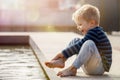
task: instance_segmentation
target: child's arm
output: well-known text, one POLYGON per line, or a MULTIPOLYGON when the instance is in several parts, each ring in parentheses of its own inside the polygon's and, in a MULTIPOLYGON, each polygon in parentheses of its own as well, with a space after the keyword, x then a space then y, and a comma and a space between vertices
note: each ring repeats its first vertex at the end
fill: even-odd
POLYGON ((80 49, 81 49, 82 44, 86 41, 89 40, 93 40, 94 42, 98 42, 97 34, 94 34, 93 36, 94 31, 92 30, 88 32, 83 39, 82 39, 73 45, 69 47, 68 47, 62 51, 63 55, 67 58, 73 55, 74 54, 78 54, 80 49))

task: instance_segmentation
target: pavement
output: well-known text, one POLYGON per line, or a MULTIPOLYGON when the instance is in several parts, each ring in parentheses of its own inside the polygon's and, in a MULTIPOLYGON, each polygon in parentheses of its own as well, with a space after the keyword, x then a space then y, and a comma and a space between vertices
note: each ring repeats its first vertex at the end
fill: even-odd
MULTIPOLYGON (((73 38, 78 37, 82 38, 84 36, 79 35, 75 33, 69 32, 63 33, 65 32, 50 32, 46 33, 42 32, 44 33, 39 33, 38 35, 34 36, 31 37, 36 40, 34 41, 39 44, 36 44, 39 46, 43 54, 44 54, 48 61, 52 59, 57 53, 61 52, 61 50, 63 50, 73 38)), ((106 73, 102 76, 91 76, 84 74, 84 73, 80 67, 79 71, 78 69, 77 76, 64 77, 60 79, 63 80, 120 80, 120 65, 119 63, 120 59, 119 61, 120 55, 120 36, 114 36, 110 35, 108 36, 110 40, 113 47, 113 62, 109 73, 106 73)), ((53 69, 55 72, 56 74, 59 70, 60 71, 70 66, 74 60, 76 56, 75 56, 71 57, 71 58, 67 60, 65 68, 61 69, 53 69)))
MULTIPOLYGON (((27 31, 26 33, 22 33, 22 34, 20 34, 20 35, 29 35, 32 41, 35 42, 35 45, 37 45, 37 48, 35 48, 37 50, 38 53, 40 52, 40 54, 38 55, 38 57, 41 61, 42 62, 43 68, 46 68, 44 64, 45 61, 44 58, 48 59, 46 61, 48 61, 51 60, 57 53, 61 52, 68 44, 73 38, 78 37, 82 38, 83 36, 77 34, 72 32, 35 32, 35 33, 28 33, 27 31), (43 53, 41 57, 41 52, 43 53), (39 48, 38 50, 37 48, 39 48), (44 57, 43 56, 44 55, 44 57), (40 50, 39 50, 40 49, 40 50), (41 51, 41 52, 40 52, 41 51)), ((113 62, 109 73, 106 73, 103 76, 90 76, 85 74, 85 75, 81 68, 77 71, 77 75, 76 76, 70 76, 70 77, 62 77, 62 78, 58 77, 59 79, 56 78, 58 76, 54 75, 54 73, 56 74, 59 71, 63 70, 64 69, 68 67, 72 64, 73 61, 74 61, 74 59, 76 58, 76 56, 74 56, 70 58, 66 62, 65 68, 62 69, 57 69, 55 68, 55 69, 49 69, 48 67, 47 70, 48 71, 47 73, 49 74, 52 76, 52 75, 54 75, 53 77, 50 78, 50 80, 120 80, 120 70, 119 70, 120 69, 120 64, 119 63, 120 60, 119 59, 120 58, 120 36, 117 35, 108 35, 109 38, 113 48, 113 62), (55 78, 54 76, 56 76, 55 78), (49 71, 51 71, 49 72, 49 71), (52 74, 51 74, 52 73, 52 74)), ((15 36, 15 35, 19 35, 17 33, 12 33, 12 34, 9 33, 0 33, 1 36, 4 36, 4 35, 14 35, 15 36)), ((24 42, 27 40, 23 41, 24 42)), ((34 44, 33 45, 34 45, 34 44)))

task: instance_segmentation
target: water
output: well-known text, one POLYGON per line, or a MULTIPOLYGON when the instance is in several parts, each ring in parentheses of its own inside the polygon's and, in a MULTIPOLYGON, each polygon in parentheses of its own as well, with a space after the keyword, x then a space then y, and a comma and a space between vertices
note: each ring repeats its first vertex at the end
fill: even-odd
POLYGON ((47 80, 41 68, 40 67, 38 62, 37 61, 37 60, 34 55, 32 49, 28 46, 0 46, 0 80, 47 80))

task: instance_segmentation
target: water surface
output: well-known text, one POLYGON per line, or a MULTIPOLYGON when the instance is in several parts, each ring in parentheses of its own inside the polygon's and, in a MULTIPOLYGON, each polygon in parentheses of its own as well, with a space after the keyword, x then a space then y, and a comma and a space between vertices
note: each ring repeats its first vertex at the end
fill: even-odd
POLYGON ((46 78, 40 66, 39 67, 39 63, 38 63, 36 58, 33 53, 32 49, 28 46, 0 46, 0 80, 46 80, 46 78))

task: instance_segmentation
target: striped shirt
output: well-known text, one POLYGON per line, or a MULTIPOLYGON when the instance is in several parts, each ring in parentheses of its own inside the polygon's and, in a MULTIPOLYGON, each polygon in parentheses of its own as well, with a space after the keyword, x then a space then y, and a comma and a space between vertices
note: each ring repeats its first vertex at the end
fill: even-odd
POLYGON ((81 47, 85 41, 90 40, 94 41, 94 42, 96 45, 102 59, 104 70, 105 68, 105 71, 109 72, 112 62, 112 48, 109 40, 105 33, 101 27, 98 26, 94 28, 89 30, 85 36, 83 36, 85 37, 73 45, 69 47, 68 47, 62 51, 63 55, 67 58, 71 56, 73 55, 71 54, 76 54, 74 53, 78 54, 81 48, 81 47))

